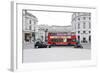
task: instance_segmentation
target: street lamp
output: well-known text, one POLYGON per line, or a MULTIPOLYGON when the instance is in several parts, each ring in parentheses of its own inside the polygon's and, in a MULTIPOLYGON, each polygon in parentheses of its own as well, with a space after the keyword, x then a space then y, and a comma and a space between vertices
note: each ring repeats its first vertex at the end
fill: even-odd
POLYGON ((34 43, 35 41, 35 36, 36 38, 35 29, 35 20, 34 23, 34 43))
POLYGON ((45 42, 47 42, 47 35, 48 29, 46 29, 45 32, 45 42))

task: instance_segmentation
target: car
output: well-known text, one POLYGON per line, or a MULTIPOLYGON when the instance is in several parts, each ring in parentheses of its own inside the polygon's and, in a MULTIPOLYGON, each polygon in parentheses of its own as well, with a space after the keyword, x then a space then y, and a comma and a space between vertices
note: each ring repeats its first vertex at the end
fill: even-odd
POLYGON ((37 41, 35 44, 35 48, 50 48, 51 46, 46 43, 47 42, 37 41))

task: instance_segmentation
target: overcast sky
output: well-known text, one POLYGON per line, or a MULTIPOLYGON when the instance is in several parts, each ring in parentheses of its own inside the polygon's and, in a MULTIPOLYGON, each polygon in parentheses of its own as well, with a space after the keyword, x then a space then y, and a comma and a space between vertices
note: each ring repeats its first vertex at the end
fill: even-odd
POLYGON ((42 24, 46 24, 52 26, 50 25, 64 26, 71 25, 71 21, 72 13, 68 13, 56 12, 51 12, 37 11, 27 11, 32 14, 38 18, 38 25, 42 24))

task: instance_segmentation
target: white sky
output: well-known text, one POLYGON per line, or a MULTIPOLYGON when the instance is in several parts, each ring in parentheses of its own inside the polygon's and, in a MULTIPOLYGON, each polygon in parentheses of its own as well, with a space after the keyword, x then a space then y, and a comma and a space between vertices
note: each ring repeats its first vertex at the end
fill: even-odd
POLYGON ((27 11, 32 14, 38 18, 38 25, 41 24, 46 24, 50 26, 52 25, 63 26, 71 25, 71 21, 72 13, 68 13, 56 12, 50 12, 36 11, 27 11))

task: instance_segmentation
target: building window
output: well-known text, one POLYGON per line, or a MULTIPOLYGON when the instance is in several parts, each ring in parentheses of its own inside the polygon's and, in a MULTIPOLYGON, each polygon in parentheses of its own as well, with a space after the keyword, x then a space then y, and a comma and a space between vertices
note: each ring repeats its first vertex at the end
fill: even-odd
POLYGON ((29 33, 25 33, 24 37, 25 35, 24 39, 25 37, 25 42, 30 42, 31 40, 31 34, 29 33))
POLYGON ((80 20, 80 18, 77 19, 80 20))
POLYGON ((27 27, 25 27, 25 30, 27 30, 27 27))
POLYGON ((91 31, 88 32, 91 33, 91 31))
POLYGON ((91 13, 89 13, 89 16, 91 16, 91 13))
POLYGON ((76 23, 75 25, 75 31, 76 29, 76 23))
POLYGON ((80 36, 78 36, 78 41, 80 41, 80 36))
POLYGON ((85 29, 85 25, 86 23, 84 21, 83 26, 84 30, 85 29))
POLYGON ((31 20, 30 19, 29 24, 31 24, 31 20))
POLYGON ((36 24, 36 21, 34 21, 34 24, 36 24))
POLYGON ((26 26, 26 30, 29 30, 29 26, 26 26))
POLYGON ((91 42, 91 36, 89 36, 89 42, 91 42))
POLYGON ((80 31, 77 32, 80 33, 80 31))
POLYGON ((86 39, 87 38, 83 37, 83 43, 87 43, 86 39))
POLYGON ((91 20, 91 17, 89 17, 89 20, 91 20))
POLYGON ((83 17, 84 21, 86 18, 87 17, 83 17))
POLYGON ((91 28, 91 23, 89 21, 89 28, 91 28))
POLYGON ((78 23, 78 29, 80 29, 80 23, 78 23))
POLYGON ((83 33, 86 33, 86 31, 83 31, 83 33))
POLYGON ((29 26, 29 30, 31 30, 31 26, 29 26))

